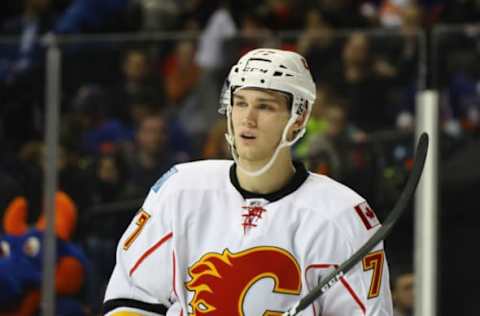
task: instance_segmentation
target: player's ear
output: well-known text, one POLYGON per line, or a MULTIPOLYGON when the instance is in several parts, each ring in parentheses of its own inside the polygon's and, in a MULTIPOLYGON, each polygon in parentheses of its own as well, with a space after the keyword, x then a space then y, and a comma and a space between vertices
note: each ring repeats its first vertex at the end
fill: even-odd
POLYGON ((294 129, 295 130, 297 131, 301 129, 304 123, 307 118, 307 111, 303 111, 303 112, 296 120, 293 125, 294 129))
POLYGON ((289 141, 293 139, 300 131, 302 128, 304 123, 307 118, 307 111, 303 111, 303 112, 295 121, 290 128, 288 135, 288 139, 289 141))

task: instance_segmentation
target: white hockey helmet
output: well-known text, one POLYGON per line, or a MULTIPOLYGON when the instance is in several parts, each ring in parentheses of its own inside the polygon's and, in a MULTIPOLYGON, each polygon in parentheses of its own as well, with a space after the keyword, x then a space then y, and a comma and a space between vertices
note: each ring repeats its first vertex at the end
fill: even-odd
POLYGON ((252 50, 241 57, 237 64, 232 67, 223 87, 220 99, 220 112, 227 115, 228 127, 227 141, 231 147, 232 155, 238 166, 238 156, 235 146, 231 117, 233 94, 236 90, 246 88, 259 88, 268 89, 285 93, 291 97, 291 113, 290 118, 283 132, 281 141, 269 162, 259 170, 252 172, 242 169, 246 173, 253 176, 260 175, 271 167, 281 148, 292 145, 304 135, 309 116, 316 97, 316 87, 305 58, 298 53, 276 49, 264 49, 252 50), (295 135, 294 139, 290 141, 286 140, 288 130, 296 120, 305 114, 306 118, 301 128, 295 135))

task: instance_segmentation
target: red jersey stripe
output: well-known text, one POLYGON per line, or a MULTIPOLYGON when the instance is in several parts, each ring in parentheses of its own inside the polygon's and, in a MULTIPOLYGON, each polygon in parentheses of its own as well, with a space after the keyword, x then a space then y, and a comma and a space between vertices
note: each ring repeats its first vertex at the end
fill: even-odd
POLYGON ((173 262, 173 291, 176 297, 178 298, 178 296, 176 290, 176 263, 175 252, 172 252, 173 262))
POLYGON ((340 280, 341 282, 359 306, 362 311, 365 316, 366 314, 366 308, 362 301, 360 299, 355 292, 351 287, 344 277, 341 277, 340 280))
MULTIPOLYGON (((366 310, 365 306, 358 296, 356 294, 344 277, 341 277, 340 280, 343 285, 347 290, 358 305, 362 311, 364 315, 366 314, 366 310)), ((339 265, 333 264, 311 264, 306 268, 305 273, 305 277, 309 269, 313 268, 322 269, 326 269, 332 267, 332 266, 336 268, 339 265)))
POLYGON ((129 276, 131 276, 144 260, 157 249, 164 243, 168 240, 173 236, 173 235, 172 231, 162 238, 150 248, 139 258, 131 269, 130 268, 129 276))

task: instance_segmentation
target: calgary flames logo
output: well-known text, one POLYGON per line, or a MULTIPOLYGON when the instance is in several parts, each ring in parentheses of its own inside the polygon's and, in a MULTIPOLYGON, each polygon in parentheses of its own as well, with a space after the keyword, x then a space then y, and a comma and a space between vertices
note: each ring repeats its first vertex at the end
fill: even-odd
MULTIPOLYGON (((190 303, 193 312, 190 316, 199 316, 203 315, 214 316, 244 316, 243 305, 245 296, 250 288, 259 280, 265 278, 272 278, 275 284, 272 292, 286 294, 300 294, 301 286, 301 275, 300 268, 294 257, 285 250, 274 247, 257 247, 239 253, 233 254, 226 248, 222 254, 216 253, 209 253, 205 255, 188 270, 191 280, 185 284, 188 290, 195 293, 190 303)), ((262 315, 267 316, 282 315, 279 312, 267 311, 262 315)))

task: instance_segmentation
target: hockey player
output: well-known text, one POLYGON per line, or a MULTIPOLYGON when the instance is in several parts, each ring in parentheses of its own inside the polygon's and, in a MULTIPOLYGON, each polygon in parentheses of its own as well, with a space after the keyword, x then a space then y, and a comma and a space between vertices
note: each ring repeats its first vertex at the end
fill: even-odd
MULTIPOLYGON (((176 165, 153 185, 143 205, 119 242, 114 270, 105 295, 104 312, 108 315, 182 315, 237 316, 280 315, 316 285, 321 277, 348 258, 379 228, 380 224, 373 211, 364 199, 348 188, 327 177, 309 172, 300 162, 293 161, 290 148, 303 134, 315 99, 315 86, 305 59, 297 53, 273 49, 256 49, 245 54, 231 70, 222 93, 221 109, 227 116, 228 130, 227 139, 235 161, 202 161, 176 165)), ((302 315, 368 316, 393 315, 387 263, 381 243, 334 286, 304 311, 302 315)))

